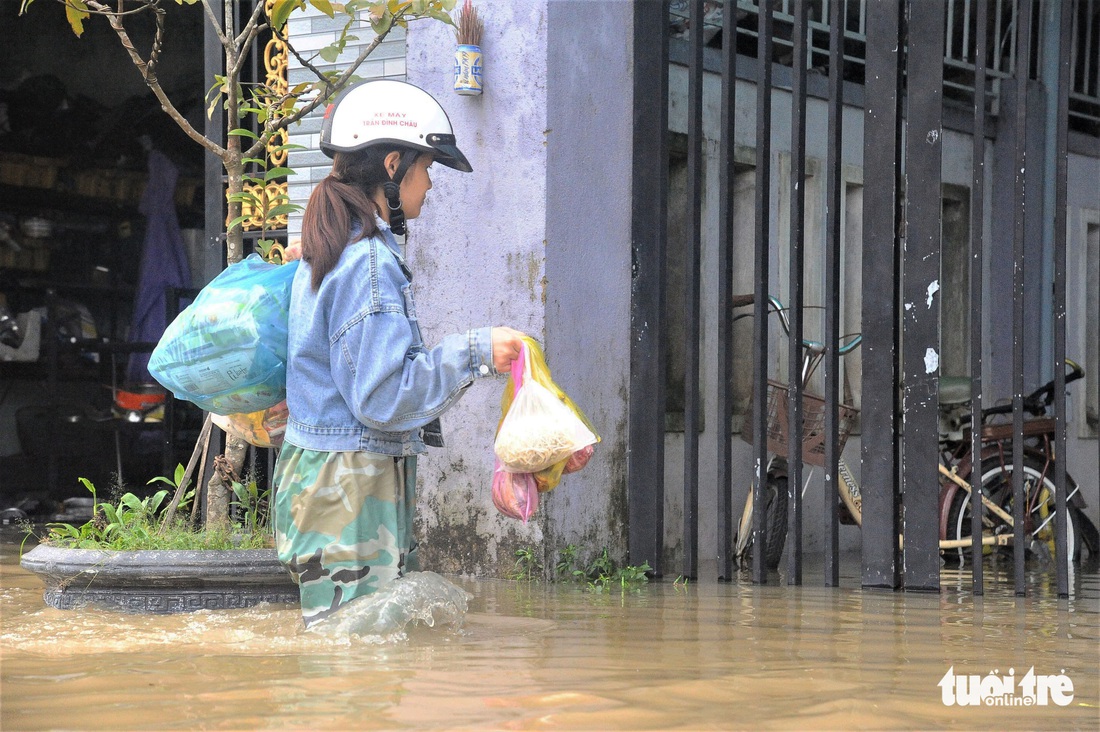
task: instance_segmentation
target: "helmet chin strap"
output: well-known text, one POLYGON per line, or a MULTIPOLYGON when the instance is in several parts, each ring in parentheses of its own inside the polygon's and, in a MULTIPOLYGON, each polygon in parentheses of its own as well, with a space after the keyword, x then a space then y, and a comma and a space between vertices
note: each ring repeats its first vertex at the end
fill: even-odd
POLYGON ((407 229, 405 216, 402 208, 400 196, 400 184, 408 170, 419 156, 419 152, 412 150, 406 150, 402 155, 399 165, 391 179, 383 184, 383 190, 389 211, 389 222, 391 230, 395 235, 404 235, 407 229))

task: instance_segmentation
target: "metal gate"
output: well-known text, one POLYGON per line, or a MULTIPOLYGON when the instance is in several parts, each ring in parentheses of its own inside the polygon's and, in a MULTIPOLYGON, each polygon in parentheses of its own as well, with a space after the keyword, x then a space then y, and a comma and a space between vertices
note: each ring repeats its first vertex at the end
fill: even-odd
MULTIPOLYGON (((1066 453, 1066 227, 1067 137, 1071 124, 1095 136, 1097 102, 1094 0, 1042 3, 1032 0, 874 0, 768 2, 683 0, 635 3, 632 345, 628 467, 630 561, 648 561, 661 574, 699 575, 700 428, 705 397, 716 405, 717 546, 718 578, 733 578, 733 548, 741 504, 734 499, 735 361, 751 350, 751 406, 741 430, 752 440, 753 503, 764 506, 769 449, 768 380, 785 348, 788 441, 786 581, 802 584, 804 389, 800 379, 807 307, 822 305, 823 491, 824 584, 839 584, 838 501, 847 381, 841 368, 843 267, 855 256, 862 281, 860 398, 862 513, 860 574, 862 586, 939 592, 942 486, 939 408, 944 338, 960 341, 956 367, 968 374, 970 404, 989 406, 982 374, 987 339, 981 315, 945 325, 940 305, 945 277, 963 285, 971 314, 1011 301, 1012 496, 998 508, 1011 510, 1014 545, 1025 545, 1024 445, 1026 377, 1053 373, 1054 455, 1066 453), (945 250, 944 114, 972 138, 971 179, 963 210, 963 244, 945 250), (683 399, 682 568, 664 566, 667 405, 683 399), (749 348, 734 347, 736 283, 751 263, 736 255, 738 180, 754 187, 751 261, 753 329, 749 348), (852 96, 862 108, 862 236, 843 231, 845 171, 842 153, 852 96), (717 141, 715 299, 703 303, 704 180, 713 138, 717 141), (807 206, 807 113, 813 107, 828 150, 814 171, 823 182, 824 206, 807 206), (786 288, 789 337, 769 333, 769 286, 786 288), (1051 293, 1042 311, 1049 344, 1034 337, 1035 315, 1023 307, 1037 282, 1051 293), (1054 267, 1039 273, 1029 232, 1043 219, 1052 223, 1045 247, 1054 267), (708 311, 717 322, 714 364, 704 362, 700 326, 708 311), (682 196, 670 211, 670 158, 682 147, 682 196), (772 145, 777 129, 790 129, 790 146, 779 171, 772 145), (686 134, 670 135, 670 97, 684 107, 686 134), (675 96, 669 62, 686 68, 686 94, 675 96), (676 351, 684 385, 669 389, 669 352, 676 351), (988 209, 1012 212, 1009 224, 986 224, 988 209), (682 237, 669 241, 669 214, 683 217, 682 237), (777 94, 790 99, 790 119, 776 116, 777 94), (741 109, 755 104, 755 130, 747 129, 741 109), (715 393, 704 396, 702 373, 709 368, 715 393), (670 287, 669 251, 675 252, 676 286, 670 287), (1013 266, 993 272, 981 265, 993 259, 1013 266), (1045 154, 1033 163, 1035 129, 1045 154), (683 307, 671 318, 665 304, 674 297, 683 307), (774 175, 790 183, 777 197, 774 175), (989 162, 1012 177, 986 170, 989 162), (807 302, 811 288, 823 302, 807 302)), ((1064 461, 1053 462, 1055 556, 1066 557, 1066 478, 1064 461)), ((984 510, 970 511, 971 552, 980 558, 984 510)), ((1025 593, 1025 551, 1014 552, 1014 591, 1025 593)), ((756 510, 751 529, 755 548, 766 543, 765 510, 756 510)), ((752 551, 752 581, 766 583, 765 550, 752 551)), ((1058 594, 1068 594, 1067 562, 1056 562, 1058 594)), ((972 562, 974 593, 982 592, 982 562, 972 562)), ((973 429, 969 450, 982 455, 981 430, 973 429)))

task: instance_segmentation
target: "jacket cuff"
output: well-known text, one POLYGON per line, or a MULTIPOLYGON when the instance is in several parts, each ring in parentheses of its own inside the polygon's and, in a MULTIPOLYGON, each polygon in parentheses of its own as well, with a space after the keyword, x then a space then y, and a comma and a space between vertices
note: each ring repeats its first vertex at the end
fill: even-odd
POLYGON ((491 327, 486 327, 469 331, 469 352, 471 373, 476 377, 484 377, 498 375, 493 364, 492 352, 491 327))

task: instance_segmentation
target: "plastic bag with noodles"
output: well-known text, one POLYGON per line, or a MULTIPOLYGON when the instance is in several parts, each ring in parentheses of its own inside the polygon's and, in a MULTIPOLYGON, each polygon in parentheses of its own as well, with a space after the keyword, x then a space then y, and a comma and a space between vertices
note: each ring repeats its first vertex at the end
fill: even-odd
POLYGON ((533 473, 539 491, 551 491, 560 481, 563 473, 574 472, 584 467, 600 439, 584 414, 553 380, 541 347, 533 339, 525 338, 519 359, 513 362, 511 375, 502 399, 502 414, 494 449, 507 470, 533 473))
MULTIPOLYGON (((522 521, 526 524, 530 517, 536 512, 538 503, 538 487, 533 474, 528 472, 511 472, 505 469, 499 458, 494 460, 494 468, 491 492, 493 503, 501 514, 522 521)), ((512 365, 514 382, 521 386, 523 377, 522 353, 520 357, 512 365)))

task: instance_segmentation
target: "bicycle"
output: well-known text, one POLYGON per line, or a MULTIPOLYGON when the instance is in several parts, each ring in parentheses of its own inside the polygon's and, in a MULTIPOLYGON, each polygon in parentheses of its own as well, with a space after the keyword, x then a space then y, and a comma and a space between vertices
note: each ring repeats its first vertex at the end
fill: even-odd
MULTIPOLYGON (((955 559, 961 567, 972 553, 971 528, 971 483, 980 484, 983 506, 996 506, 983 514, 983 544, 989 554, 997 547, 1011 547, 1013 528, 1013 425, 998 418, 1012 414, 1012 404, 997 405, 982 410, 980 426, 982 451, 977 460, 978 470, 977 481, 972 480, 975 461, 971 451, 969 392, 969 379, 942 379, 940 396, 941 426, 941 473, 944 477, 940 490, 941 542, 945 560, 955 559)), ((1023 398, 1023 408, 1030 416, 1024 420, 1024 521, 1028 542, 1025 550, 1049 563, 1054 557, 1054 525, 1056 488, 1053 481, 1055 420, 1048 412, 1055 392, 1052 380, 1023 398)), ((1082 542, 1094 557, 1100 549, 1100 534, 1084 512, 1085 504, 1076 480, 1067 473, 1067 546, 1071 562, 1080 560, 1082 542)), ((1067 359, 1066 385, 1084 377, 1084 370, 1076 363, 1067 359)))
MULTIPOLYGON (((970 514, 971 510, 973 459, 970 435, 969 378, 942 377, 940 388, 940 496, 939 500, 940 548, 946 558, 956 557, 961 564, 972 550, 970 514)), ((1025 530, 1029 538, 1026 550, 1050 560, 1054 552, 1055 485, 1052 478, 1054 421, 1047 413, 1053 401, 1054 380, 1024 397, 1024 407, 1033 417, 1025 421, 1025 530)), ((982 543, 991 552, 993 547, 1010 548, 1013 540, 1012 487, 1012 424, 998 423, 995 417, 1012 413, 1012 405, 1000 405, 981 410, 982 452, 978 459, 981 501, 984 509, 982 543)), ((776 570, 784 548, 787 528, 788 386, 779 381, 768 380, 768 450, 773 453, 767 466, 765 486, 765 565, 776 570)), ((804 390, 824 355, 824 345, 804 338, 801 381, 803 386, 803 462, 821 467, 824 463, 824 398, 804 390)), ((1071 562, 1079 559, 1082 540, 1094 557, 1100 552, 1100 534, 1084 512, 1085 505, 1077 482, 1067 474, 1069 517, 1067 536, 1071 562)), ((841 505, 841 523, 862 525, 861 489, 844 460, 839 460, 837 488, 841 505)), ((738 529, 734 555, 743 562, 751 555, 753 496, 750 489, 738 529)), ((840 404, 838 433, 839 447, 842 451, 858 410, 850 404, 840 404)), ((769 309, 777 314, 786 334, 791 332, 783 303, 769 295, 769 309)), ((838 353, 846 356, 861 344, 861 334, 842 336, 838 353)), ((1085 376, 1079 364, 1066 360, 1071 369, 1066 384, 1085 376)), ((735 298, 737 305, 750 304, 752 295, 735 298)), ((744 431, 741 437, 751 443, 752 435, 744 431)))
MULTIPOLYGON (((778 567, 785 544, 787 530, 789 434, 788 385, 770 378, 767 385, 767 446, 771 454, 765 473, 764 544, 765 564, 770 570, 778 567)), ((825 398, 805 390, 825 355, 825 344, 808 339, 802 339, 803 352, 800 378, 803 389, 803 408, 802 462, 819 467, 824 467, 825 443, 825 398)), ((734 556, 744 561, 751 554, 752 538, 753 492, 750 488, 736 535, 734 556)), ((839 409, 839 444, 841 451, 854 424, 858 410, 850 404, 840 404, 839 409)), ((841 499, 856 515, 860 515, 861 501, 855 479, 849 479, 850 491, 841 491, 841 499)), ((786 309, 778 298, 769 295, 768 306, 778 317, 785 333, 790 334, 790 325, 786 309)), ((840 355, 845 356, 857 349, 863 340, 859 333, 842 336, 838 345, 840 355)), ((735 306, 752 304, 754 295, 744 295, 733 298, 735 306)), ((752 443, 753 437, 751 429, 741 431, 742 440, 752 443)), ((735 317, 734 321, 752 315, 745 314, 735 317)), ((841 474, 848 472, 847 466, 842 464, 841 474)))

